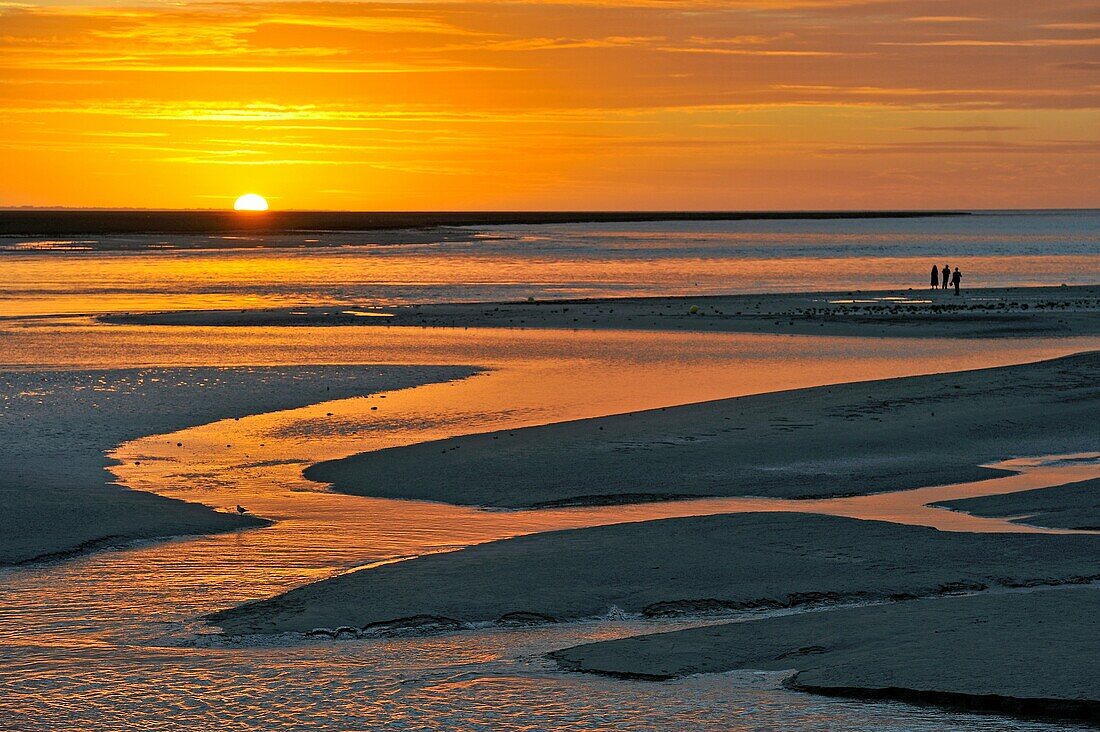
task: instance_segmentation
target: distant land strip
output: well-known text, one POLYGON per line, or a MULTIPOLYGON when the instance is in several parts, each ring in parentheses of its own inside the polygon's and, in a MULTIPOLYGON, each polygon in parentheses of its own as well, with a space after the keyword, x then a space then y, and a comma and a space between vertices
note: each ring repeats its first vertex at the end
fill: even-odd
POLYGON ((0 211, 0 236, 51 236, 146 234, 209 234, 242 233, 269 234, 295 232, 340 232, 427 228, 445 226, 470 226, 674 221, 800 220, 915 218, 971 215, 960 211, 567 211, 385 212, 273 211, 258 213, 228 211, 144 210, 76 210, 17 209, 0 211))

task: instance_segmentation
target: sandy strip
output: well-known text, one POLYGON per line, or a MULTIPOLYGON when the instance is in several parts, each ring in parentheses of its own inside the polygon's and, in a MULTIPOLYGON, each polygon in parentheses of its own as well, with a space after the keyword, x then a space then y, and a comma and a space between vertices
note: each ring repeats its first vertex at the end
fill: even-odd
POLYGON ((773 514, 751 513, 660 520, 533 534, 337 576, 278 596, 214 614, 211 619, 230 634, 308 632, 316 628, 370 630, 391 624, 418 626, 428 617, 449 628, 477 622, 558 621, 601 616, 616 610, 648 617, 794 607, 839 601, 901 599, 999 587, 1078 583, 1100 578, 1100 535, 1063 535, 950 533, 927 528, 812 514, 773 514))
MULTIPOLYGON (((1017 456, 1087 452, 1097 449, 1095 419, 1100 401, 1100 352, 1027 365, 795 390, 444 440, 366 453, 313 466, 305 472, 311 480, 332 483, 337 491, 376 497, 442 501, 455 504, 510 508, 608 504, 706 496, 758 496, 780 498, 814 498, 875 493, 976 480, 1001 474, 978 465, 1017 456)), ((686 374, 684 378, 706 378, 705 374, 686 374)))
POLYGON ((1007 494, 940 502, 935 505, 986 517, 1015 517, 1013 521, 1046 527, 1100 531, 1100 480, 1088 480, 1050 488, 1007 494))
POLYGON ((104 452, 127 440, 254 413, 288 409, 323 401, 463 377, 471 373, 469 367, 327 366, 260 368, 152 368, 102 371, 33 371, 0 373, 0 466, 0 565, 55 558, 138 539, 231 530, 267 523, 258 519, 217 512, 205 506, 126 489, 113 484, 104 452))
POLYGON ((1076 588, 932 600, 769 618, 578 646, 550 654, 566 669, 619 676, 656 679, 736 669, 797 670, 787 684, 796 689, 832 695, 869 699, 888 699, 992 712, 1100 722, 1100 625, 1093 620, 1100 605, 1100 591, 1093 588, 1076 588))
POLYGON ((122 324, 252 326, 308 326, 331 325, 619 329, 900 337, 946 337, 971 338, 1082 335, 1100 334, 1100 286, 970 289, 956 297, 952 292, 917 289, 867 292, 801 293, 699 297, 634 298, 493 303, 438 304, 392 307, 319 307, 221 311, 185 311, 158 313, 124 313, 102 316, 102 321, 122 324))

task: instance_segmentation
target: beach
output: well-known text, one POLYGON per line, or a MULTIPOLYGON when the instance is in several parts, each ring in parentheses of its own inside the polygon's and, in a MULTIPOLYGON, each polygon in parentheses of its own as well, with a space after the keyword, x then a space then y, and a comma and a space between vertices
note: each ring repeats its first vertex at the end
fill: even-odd
MULTIPOLYGON (((682 272, 677 259, 627 297, 592 279, 572 284, 584 297, 547 297, 558 286, 506 274, 484 285, 423 284, 442 271, 436 263, 369 296, 344 282, 373 256, 411 268, 431 259, 420 247, 495 249, 493 266, 530 234, 518 231, 385 233, 392 241, 364 254, 356 247, 295 248, 293 235, 241 246, 180 238, 178 254, 148 253, 143 239, 107 238, 90 255, 54 250, 14 254, 18 295, 5 304, 3 530, 0 629, 4 713, 35 714, 26 729, 76 726, 193 696, 179 723, 270 717, 274 729, 292 729, 302 703, 347 727, 385 728, 398 708, 406 727, 469 726, 492 724, 493 709, 508 709, 519 725, 566 726, 581 713, 615 729, 671 728, 670 711, 707 729, 728 729, 734 708, 765 729, 1056 729, 1096 719, 1090 621, 1099 574, 1096 500, 1100 290, 1089 284, 965 287, 962 293, 903 288, 697 294, 692 283, 661 295, 682 272), (76 294, 24 286, 52 267, 74 273, 76 294), (119 269, 136 263, 154 276, 149 285, 119 269), (46 703, 41 686, 57 689, 66 701, 46 703), (535 698, 551 699, 537 721, 535 698)), ((535 274, 545 263, 515 254, 535 274)), ((1067 264, 1089 255, 1067 246, 1067 264)))
MULTIPOLYGON (((745 396, 547 424, 535 413, 505 431, 492 431, 493 417, 467 435, 446 436, 456 418, 432 416, 442 426, 351 456, 371 408, 414 418, 418 390, 472 388, 483 397, 509 388, 490 384, 515 366, 491 364, 490 378, 441 363, 483 359, 474 352, 439 356, 440 366, 288 367, 57 372, 46 380, 105 389, 112 398, 89 411, 79 389, 45 388, 42 396, 73 393, 60 419, 83 429, 69 433, 41 422, 41 432, 15 432, 13 460, 33 467, 32 449, 66 437, 43 456, 37 476, 50 475, 51 454, 80 446, 93 476, 109 463, 126 484, 161 496, 113 486, 63 493, 47 480, 11 514, 14 561, 88 551, 86 522, 35 521, 48 510, 96 517, 96 526, 112 527, 101 545, 116 546, 138 539, 256 527, 253 551, 267 553, 272 573, 258 599, 247 583, 225 585, 237 608, 189 602, 227 642, 253 645, 255 638, 370 643, 399 638, 559 627, 620 616, 643 624, 677 621, 689 624, 811 610, 814 618, 866 603, 905 607, 909 600, 1080 586, 1100 579, 1094 536, 1032 533, 1032 525, 1088 529, 1088 492, 1026 487, 1071 481, 1061 477, 1011 484, 1014 467, 997 462, 1019 455, 1089 454, 1095 450, 1096 356, 1091 352, 1034 363, 936 374, 936 359, 908 366, 920 376, 840 383, 745 396), (441 522, 441 537, 418 549, 415 541, 397 549, 399 559, 327 577, 275 570, 295 542, 322 540, 334 568, 364 549, 355 541, 293 531, 294 514, 314 510, 326 523, 364 499, 383 501, 369 512, 422 504, 428 512, 408 522, 441 522), (263 487, 221 489, 240 469, 258 476, 304 474, 306 491, 329 483, 337 493, 303 503, 309 492, 271 504, 263 487), (336 458, 277 465, 292 441, 316 432, 322 442, 330 433, 336 458), (961 494, 992 497, 939 501, 969 514, 905 504, 905 497, 948 483, 962 485, 961 494), (165 431, 161 440, 145 438, 107 461, 102 450, 124 438, 165 431), (251 461, 221 465, 219 439, 230 457, 239 442, 251 461), (141 501, 162 502, 176 512, 132 508, 141 501), (161 422, 134 420, 157 402, 161 422), (286 417, 268 425, 260 411, 287 410, 286 417), (229 495, 257 513, 237 518, 229 495), (291 533, 271 544, 262 537, 285 526, 291 533), (443 528, 454 522, 470 526, 465 533, 443 528), (334 412, 334 433, 320 426, 334 412), (179 507, 198 518, 181 523, 179 507)), ((155 344, 174 331, 206 341, 221 332, 324 333, 386 337, 395 331, 435 340, 451 330, 477 341, 511 328, 378 328, 367 317, 350 327, 192 324, 187 314, 149 315, 149 323, 103 324, 88 329, 157 327, 155 344)), ((583 670, 641 679, 674 676, 634 662, 625 638, 618 665, 608 670, 560 644, 543 649, 568 672, 583 670)), ((666 657, 688 665, 712 658, 722 671, 754 667, 700 641, 688 659, 678 639, 666 657)), ((1066 710, 1009 703, 1024 691, 1005 687, 998 705, 971 704, 984 711, 1062 718, 1066 710)), ((673 333, 625 328, 639 344, 661 339, 769 338, 770 334, 673 333)), ((786 682, 790 688, 863 698, 872 681, 834 685, 786 682)), ((881 697, 957 705, 967 688, 944 684, 942 696, 898 692, 881 697)), ((851 341, 955 349, 928 335, 858 339, 848 324, 851 341)), ((980 340, 988 357, 1017 341, 997 336, 994 323, 980 340)), ((1068 475, 1087 477, 1093 458, 1067 458, 1068 475)), ((687 392, 672 379, 652 398, 680 400, 687 392)), ((562 329, 532 328, 533 342, 558 343, 562 329)), ((366 543, 377 529, 341 520, 366 543)), ((560 377, 580 387, 575 365, 563 365, 560 377)), ((585 336, 593 347, 608 338, 599 328, 585 336)), ((154 550, 156 567, 180 552, 154 550)), ((809 336, 784 335, 796 349, 809 336)), ((683 307, 673 298, 646 305, 683 307)), ((908 615, 882 621, 908 627, 908 615)), ((780 379, 816 378, 793 371, 780 379)), ((42 407, 24 398, 23 410, 42 407)))
POLYGON ((268 600, 213 614, 211 621, 231 633, 369 634, 420 628, 451 631, 487 623, 523 625, 591 619, 617 610, 631 616, 656 617, 692 616, 870 601, 899 601, 1000 588, 1088 584, 1100 578, 1093 559, 1100 543, 1096 536, 999 535, 945 532, 885 523, 799 513, 749 514, 673 519, 546 533, 501 541, 339 576, 268 600))
POLYGON ((722 495, 788 498, 825 498, 901 490, 993 477, 999 473, 981 465, 1007 456, 1083 452, 1095 449, 1096 433, 1088 417, 1094 413, 1097 356, 1089 354, 1043 364, 784 392, 429 443, 369 453, 308 468, 307 476, 345 492, 391 498, 429 500, 501 508, 546 507, 722 495), (1012 425, 1011 435, 995 426, 1012 425))

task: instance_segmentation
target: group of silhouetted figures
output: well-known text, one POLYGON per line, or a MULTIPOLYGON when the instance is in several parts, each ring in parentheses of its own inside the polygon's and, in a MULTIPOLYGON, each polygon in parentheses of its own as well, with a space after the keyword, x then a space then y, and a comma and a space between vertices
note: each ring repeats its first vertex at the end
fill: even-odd
POLYGON ((941 289, 946 290, 951 285, 954 287, 955 295, 959 295, 960 291, 960 284, 962 276, 958 267, 955 268, 953 272, 949 266, 945 264, 942 270, 942 287, 941 284, 941 271, 937 266, 933 265, 931 272, 931 290, 941 289))

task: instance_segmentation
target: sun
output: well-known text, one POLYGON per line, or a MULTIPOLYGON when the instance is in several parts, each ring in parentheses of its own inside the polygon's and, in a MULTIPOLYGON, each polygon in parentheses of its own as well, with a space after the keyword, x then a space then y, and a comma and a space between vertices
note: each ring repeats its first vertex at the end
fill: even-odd
POLYGON ((239 211, 264 211, 268 210, 268 202, 261 196, 254 193, 247 193, 237 198, 234 204, 234 210, 239 211))

